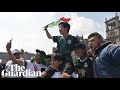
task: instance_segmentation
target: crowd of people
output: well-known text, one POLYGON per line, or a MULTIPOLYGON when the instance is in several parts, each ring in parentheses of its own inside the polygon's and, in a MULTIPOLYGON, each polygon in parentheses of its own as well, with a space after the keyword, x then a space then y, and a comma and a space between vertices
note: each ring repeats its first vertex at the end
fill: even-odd
MULTIPOLYGON (((85 44, 81 43, 80 42, 75 36, 69 34, 70 27, 69 23, 65 22, 61 22, 58 26, 59 27, 59 31, 61 35, 62 36, 53 36, 49 33, 48 26, 48 25, 44 27, 44 31, 45 31, 48 38, 52 40, 53 40, 53 42, 57 43, 57 49, 54 54, 50 55, 46 55, 46 53, 42 50, 37 49, 35 50, 36 52, 35 56, 30 59, 31 60, 25 60, 23 50, 20 51, 16 49, 11 51, 12 43, 11 39, 6 45, 6 49, 10 60, 8 60, 4 66, 5 72, 2 72, 3 69, 2 69, 1 70, 1 78, 120 78, 120 57, 119 59, 120 53, 120 47, 119 45, 115 45, 110 42, 105 41, 103 37, 99 33, 95 32, 91 33, 88 37, 88 41, 89 49, 87 48, 85 44), (10 71, 10 72, 17 73, 18 71, 16 68, 16 66, 24 66, 24 68, 20 70, 23 72, 24 72, 28 70, 31 72, 27 72, 26 76, 22 73, 20 73, 20 77, 10 76, 2 76, 2 74, 3 74, 10 71), (71 54, 73 52, 74 52, 77 58, 76 62, 73 63, 73 58, 71 54), (39 71, 41 72, 39 76, 36 76, 34 72, 36 72, 39 71), (33 75, 29 75, 29 73, 33 73, 33 75)), ((2 67, 3 68, 3 64, 2 66, 1 64, 2 67)))

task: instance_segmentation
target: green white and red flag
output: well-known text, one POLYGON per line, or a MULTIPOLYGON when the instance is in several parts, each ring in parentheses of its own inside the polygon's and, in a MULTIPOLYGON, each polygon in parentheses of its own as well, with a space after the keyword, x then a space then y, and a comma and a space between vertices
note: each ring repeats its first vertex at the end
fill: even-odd
POLYGON ((52 27, 51 28, 55 26, 59 26, 57 25, 61 22, 68 22, 72 19, 70 18, 61 17, 61 18, 57 20, 52 22, 49 24, 48 23, 48 27, 52 27))

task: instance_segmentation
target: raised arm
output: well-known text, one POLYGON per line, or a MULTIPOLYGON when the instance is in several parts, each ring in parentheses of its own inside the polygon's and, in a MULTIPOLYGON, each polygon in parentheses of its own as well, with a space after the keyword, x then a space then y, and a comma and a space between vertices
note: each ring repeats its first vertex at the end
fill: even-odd
POLYGON ((23 65, 23 61, 21 60, 17 60, 13 54, 12 53, 10 49, 11 49, 11 43, 12 45, 11 41, 9 41, 6 46, 6 49, 8 53, 9 57, 13 62, 14 63, 18 64, 19 65, 23 65))
POLYGON ((46 34, 49 39, 53 39, 53 38, 50 34, 47 29, 48 28, 48 24, 47 27, 46 25, 44 29, 46 33, 46 34))
POLYGON ((24 51, 25 50, 21 49, 20 57, 24 60, 25 59, 24 55, 24 51))

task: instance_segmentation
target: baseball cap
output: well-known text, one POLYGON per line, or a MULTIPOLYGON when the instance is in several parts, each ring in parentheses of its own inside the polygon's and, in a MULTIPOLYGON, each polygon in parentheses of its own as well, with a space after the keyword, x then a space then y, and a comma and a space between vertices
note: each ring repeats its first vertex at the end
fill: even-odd
POLYGON ((12 54, 14 54, 19 53, 20 55, 20 51, 18 49, 14 49, 12 52, 12 54))
POLYGON ((46 53, 42 50, 36 49, 36 52, 46 56, 46 53))

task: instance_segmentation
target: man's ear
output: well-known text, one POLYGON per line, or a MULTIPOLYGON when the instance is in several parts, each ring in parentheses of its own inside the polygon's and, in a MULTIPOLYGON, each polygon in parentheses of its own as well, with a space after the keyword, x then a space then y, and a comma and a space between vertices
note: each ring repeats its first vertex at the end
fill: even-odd
POLYGON ((99 43, 100 45, 104 42, 103 41, 102 39, 99 39, 99 43))

